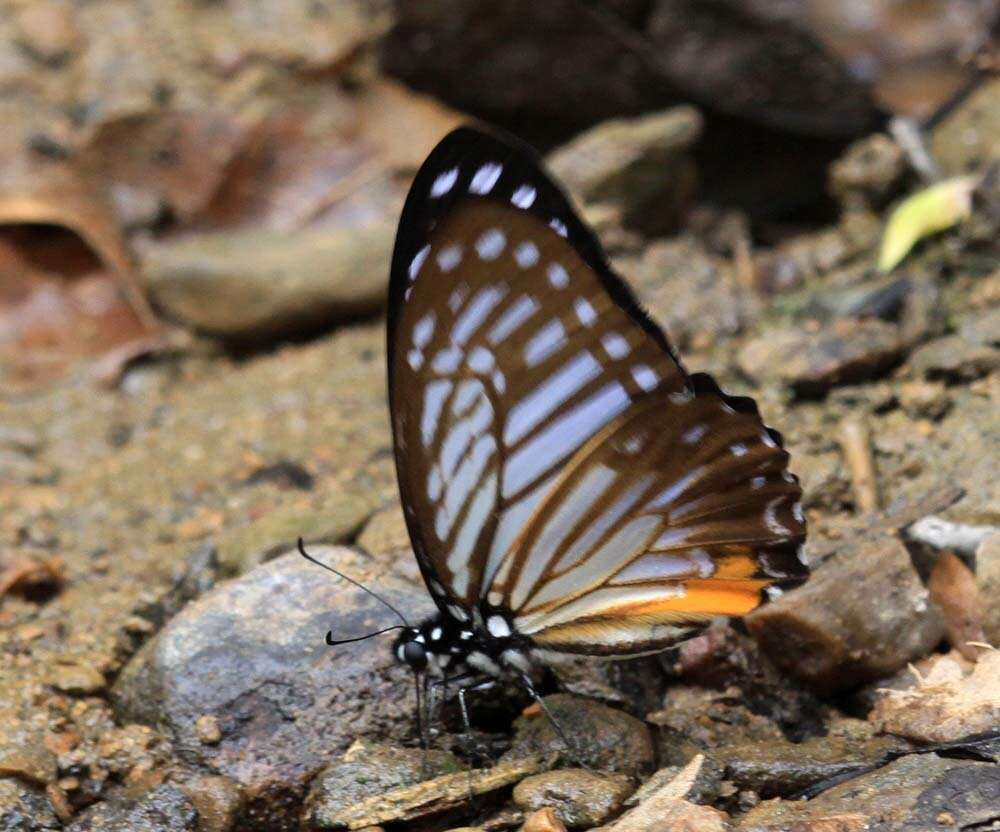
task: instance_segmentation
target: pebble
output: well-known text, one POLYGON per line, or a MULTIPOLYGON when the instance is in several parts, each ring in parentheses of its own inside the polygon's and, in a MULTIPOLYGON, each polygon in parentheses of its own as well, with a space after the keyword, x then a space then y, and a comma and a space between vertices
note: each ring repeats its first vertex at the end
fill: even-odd
POLYGON ((738 352, 737 361, 741 371, 761 385, 780 384, 805 397, 818 396, 836 386, 880 377, 904 355, 904 346, 898 326, 876 319, 842 319, 814 332, 798 328, 773 331, 747 342, 738 352))
MULTIPOLYGON (((323 642, 328 629, 346 638, 395 623, 393 614, 368 595, 292 552, 214 588, 189 604, 136 654, 120 675, 111 693, 119 721, 136 721, 159 726, 170 736, 179 755, 235 780, 245 791, 247 802, 242 817, 253 817, 256 827, 280 826, 289 820, 311 774, 320 769, 358 737, 408 739, 413 725, 412 677, 394 660, 386 637, 331 648, 323 642), (204 744, 206 717, 216 720, 221 735, 218 742, 204 744)), ((378 577, 372 560, 344 547, 314 546, 311 554, 361 581, 374 582, 390 602, 418 620, 431 604, 424 589, 392 577, 378 577)))
POLYGON ((106 686, 105 676, 95 668, 79 664, 58 664, 53 668, 48 681, 56 690, 73 695, 92 695, 97 694, 104 690, 106 686))
POLYGON ((556 179, 586 203, 613 203, 619 206, 625 225, 635 225, 652 234, 666 230, 674 223, 693 192, 694 178, 693 164, 687 153, 701 133, 703 118, 692 106, 682 106, 632 119, 614 119, 602 122, 549 154, 547 162, 556 179))
POLYGON ((195 732, 200 742, 206 745, 214 745, 220 742, 222 738, 222 733, 217 718, 211 715, 203 715, 196 720, 195 728, 195 732))
POLYGON ((510 750, 503 756, 503 760, 514 760, 532 755, 555 755, 571 764, 600 770, 618 772, 634 776, 651 769, 654 755, 653 743, 648 727, 635 717, 597 702, 567 694, 554 694, 544 699, 550 715, 557 721, 572 747, 571 755, 548 718, 539 712, 515 720, 515 736, 510 750))
POLYGON ((142 278, 151 299, 167 316, 198 332, 226 339, 271 337, 323 326, 377 311, 385 302, 387 276, 395 229, 395 219, 384 218, 362 227, 286 232, 266 231, 258 229, 194 234, 148 247, 142 265, 142 278))
POLYGON ((861 832, 872 829, 927 830, 938 828, 936 818, 943 811, 949 811, 955 816, 960 828, 972 826, 984 817, 988 820, 998 815, 996 796, 1000 783, 1000 767, 992 764, 942 758, 932 753, 904 757, 876 770, 834 786, 808 801, 776 799, 762 802, 743 817, 737 828, 738 832, 777 832, 782 829, 806 832, 861 832))
POLYGON ((1000 530, 983 539, 976 552, 975 570, 977 589, 983 612, 983 629, 986 640, 994 646, 1000 646, 1000 530))
POLYGON ((199 827, 197 832, 235 832, 236 821, 243 804, 243 793, 239 785, 227 776, 195 776, 183 784, 182 789, 198 812, 199 827))
POLYGON ((516 805, 526 811, 534 811, 549 807, 553 809, 557 818, 568 828, 588 828, 604 823, 620 811, 624 802, 634 790, 631 779, 623 775, 604 775, 581 769, 570 768, 538 774, 524 779, 514 788, 513 799, 516 805))
POLYGON ((851 144, 842 156, 833 162, 829 170, 830 191, 844 207, 849 209, 880 207, 892 196, 906 170, 907 162, 901 148, 888 135, 876 133, 851 144))
POLYGON ((966 382, 980 378, 1000 368, 1000 350, 988 345, 972 343, 962 336, 955 334, 935 339, 917 348, 909 357, 906 366, 913 374, 932 380, 941 380, 949 383, 966 382))
POLYGON ((432 749, 426 752, 416 749, 366 742, 359 740, 337 761, 324 768, 316 777, 311 786, 303 814, 305 824, 308 829, 321 829, 333 827, 341 815, 365 799, 380 795, 402 786, 409 786, 440 775, 462 771, 464 767, 452 753, 432 749))
POLYGON ((63 828, 58 817, 54 813, 46 795, 15 779, 3 777, 0 781, 0 828, 6 832, 54 832, 63 828))
POLYGON ((890 674, 933 649, 944 637, 944 624, 939 612, 929 603, 929 594, 914 569, 908 551, 896 537, 875 534, 846 541, 833 556, 821 563, 804 586, 751 613, 745 620, 750 631, 773 661, 823 694, 837 692, 890 674), (865 587, 863 592, 845 592, 844 587, 865 587))
POLYGON ((123 796, 102 802, 87 810, 65 828, 70 832, 198 832, 198 813, 192 802, 179 787, 171 784, 162 784, 151 789, 136 799, 123 796))

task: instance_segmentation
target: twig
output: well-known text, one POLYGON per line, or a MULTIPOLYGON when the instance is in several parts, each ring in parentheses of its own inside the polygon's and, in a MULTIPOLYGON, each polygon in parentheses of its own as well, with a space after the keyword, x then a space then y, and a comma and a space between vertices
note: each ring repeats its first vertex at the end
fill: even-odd
POLYGON ((863 512, 875 511, 881 508, 877 482, 877 475, 867 426, 861 419, 847 418, 840 423, 839 440, 850 475, 857 508, 863 512))

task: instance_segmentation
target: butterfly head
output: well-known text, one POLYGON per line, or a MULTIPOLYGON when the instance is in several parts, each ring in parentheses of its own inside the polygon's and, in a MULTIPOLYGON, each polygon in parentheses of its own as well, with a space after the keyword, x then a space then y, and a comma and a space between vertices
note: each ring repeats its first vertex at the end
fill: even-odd
POLYGON ((401 632, 394 646, 394 653, 397 659, 415 672, 422 672, 426 670, 428 663, 428 652, 425 641, 425 637, 419 629, 410 627, 401 632))

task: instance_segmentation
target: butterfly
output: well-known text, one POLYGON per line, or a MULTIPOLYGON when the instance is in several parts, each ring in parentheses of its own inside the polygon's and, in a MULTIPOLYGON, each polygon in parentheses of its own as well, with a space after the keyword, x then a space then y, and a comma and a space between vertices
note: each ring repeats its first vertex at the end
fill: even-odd
POLYGON ((687 373, 660 327, 644 312, 626 283, 611 270, 601 246, 531 149, 512 137, 467 126, 448 134, 427 158, 412 183, 399 224, 391 266, 387 319, 389 405, 399 488, 412 547, 438 612, 419 626, 404 626, 394 645, 395 656, 415 672, 447 679, 511 677, 529 680, 532 672, 566 655, 625 657, 659 651, 694 634, 717 616, 740 616, 809 577, 802 551, 806 531, 798 479, 787 470, 789 456, 778 433, 764 425, 753 399, 726 395, 708 374, 687 373))

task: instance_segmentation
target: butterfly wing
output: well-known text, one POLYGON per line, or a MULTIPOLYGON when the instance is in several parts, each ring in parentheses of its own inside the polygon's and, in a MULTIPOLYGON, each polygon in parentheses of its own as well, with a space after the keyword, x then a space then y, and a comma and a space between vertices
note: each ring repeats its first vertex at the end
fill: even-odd
MULTIPOLYGON (((679 400, 711 401, 722 416, 742 401, 723 396, 712 384, 686 375, 662 332, 639 307, 627 286, 608 269, 600 246, 525 146, 463 127, 446 137, 418 172, 403 211, 393 259, 389 298, 388 361, 392 425, 401 495, 413 545, 430 592, 439 606, 461 619, 483 598, 521 612, 541 642, 571 621, 564 602, 558 623, 530 605, 535 584, 573 581, 552 570, 539 540, 569 494, 570 480, 619 461, 607 456, 644 411, 647 430, 659 420, 681 424, 679 400)), ((658 483, 687 471, 684 447, 668 453, 664 444, 658 483)), ((703 487, 705 500, 717 499, 721 481, 709 470, 703 487)), ((776 444, 751 405, 744 420, 776 444)), ((757 557, 751 538, 741 544, 747 558, 757 557)), ((592 584, 595 592, 621 591, 616 587, 592 584)), ((622 550, 623 563, 637 553, 622 550)), ((788 540, 802 537, 790 526, 788 540)))
POLYGON ((542 648, 555 652, 621 655, 641 653, 682 639, 717 615, 745 615, 761 603, 763 590, 795 587, 808 574, 798 555, 805 531, 798 482, 786 469, 788 455, 748 401, 727 399, 711 384, 696 381, 693 392, 649 395, 607 427, 573 458, 509 553, 488 592, 490 602, 513 612, 515 627, 542 648))

